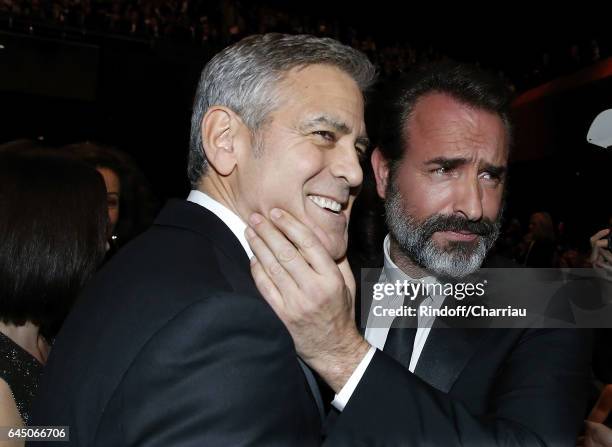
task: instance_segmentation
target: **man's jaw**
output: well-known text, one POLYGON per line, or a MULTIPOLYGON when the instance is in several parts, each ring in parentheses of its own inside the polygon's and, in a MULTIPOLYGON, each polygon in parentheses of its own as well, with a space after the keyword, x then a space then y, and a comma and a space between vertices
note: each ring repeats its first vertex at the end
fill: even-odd
POLYGON ((339 195, 321 194, 308 194, 305 205, 305 209, 307 217, 310 222, 307 224, 319 239, 332 258, 336 260, 342 258, 346 253, 346 245, 347 231, 350 209, 349 197, 344 198, 339 195))

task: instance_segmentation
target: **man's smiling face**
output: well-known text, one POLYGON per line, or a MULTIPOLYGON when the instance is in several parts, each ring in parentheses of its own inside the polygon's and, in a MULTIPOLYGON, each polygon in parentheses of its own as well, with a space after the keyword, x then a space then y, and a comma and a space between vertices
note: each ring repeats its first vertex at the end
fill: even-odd
POLYGON ((345 255, 347 244, 347 226, 352 205, 362 181, 362 172, 358 158, 366 150, 367 142, 363 117, 363 99, 360 89, 351 77, 339 69, 328 65, 312 65, 294 69, 288 72, 278 85, 280 104, 268 117, 255 138, 260 146, 248 152, 248 158, 238 165, 239 208, 244 217, 255 211, 267 215, 275 206, 287 211, 313 230, 333 258, 340 259, 345 255))

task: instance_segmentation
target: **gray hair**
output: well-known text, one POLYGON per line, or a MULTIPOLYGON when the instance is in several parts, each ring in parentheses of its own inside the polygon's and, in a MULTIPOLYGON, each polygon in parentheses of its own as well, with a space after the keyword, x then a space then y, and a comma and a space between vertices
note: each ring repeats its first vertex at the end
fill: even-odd
POLYGON ((203 69, 196 92, 192 113, 188 170, 188 177, 193 188, 197 186, 208 166, 201 136, 201 126, 204 115, 211 106, 216 105, 226 106, 239 115, 249 129, 254 132, 264 123, 269 113, 278 106, 279 100, 276 90, 277 83, 282 80, 285 74, 293 68, 316 64, 327 64, 337 67, 353 78, 363 93, 372 85, 375 79, 375 69, 364 54, 331 38, 322 38, 306 35, 290 35, 271 33, 250 36, 226 48, 212 58, 203 69))

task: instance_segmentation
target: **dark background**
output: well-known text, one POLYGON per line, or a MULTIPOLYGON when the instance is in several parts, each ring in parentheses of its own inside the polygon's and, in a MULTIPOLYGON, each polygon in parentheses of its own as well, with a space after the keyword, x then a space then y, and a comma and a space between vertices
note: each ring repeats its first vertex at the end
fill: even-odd
MULTIPOLYGON (((441 4, 430 11, 407 11, 394 2, 382 1, 358 7, 348 2, 311 1, 302 4, 268 0, 267 7, 280 9, 288 17, 308 17, 315 31, 321 22, 334 29, 333 35, 348 43, 353 36, 375 39, 378 48, 408 45, 419 53, 430 51, 464 61, 475 62, 504 75, 517 91, 517 138, 511 165, 506 216, 519 218, 524 225, 533 211, 550 211, 556 222, 563 221, 583 238, 603 227, 612 213, 611 189, 612 152, 586 143, 587 128, 598 113, 612 106, 612 34, 603 13, 594 7, 582 14, 572 9, 538 14, 501 5, 501 11, 480 11, 460 17, 450 10, 440 17, 441 4), (536 71, 544 52, 552 57, 554 68, 542 74, 536 71), (598 41, 601 58, 591 62, 588 53, 591 40, 598 41), (574 63, 567 58, 570 46, 580 46, 582 61, 574 63), (531 90, 548 83, 549 89, 531 90)), ((188 190, 185 172, 192 98, 201 69, 214 51, 210 48, 167 36, 155 38, 99 30, 85 32, 75 27, 10 16, 5 13, 0 18, 0 143, 19 138, 43 138, 46 143, 60 145, 88 139, 116 146, 132 155, 145 173, 160 199, 185 196, 188 190)), ((259 2, 235 2, 245 19, 243 35, 258 27, 255 15, 259 2)), ((209 18, 224 22, 222 2, 211 2, 209 18)))

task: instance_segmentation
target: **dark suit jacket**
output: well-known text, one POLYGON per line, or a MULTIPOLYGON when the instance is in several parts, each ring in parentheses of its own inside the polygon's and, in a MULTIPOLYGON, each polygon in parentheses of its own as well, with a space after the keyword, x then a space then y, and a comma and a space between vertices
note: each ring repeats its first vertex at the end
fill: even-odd
POLYGON ((338 416, 327 440, 328 445, 336 446, 573 446, 587 409, 586 403, 589 387, 591 336, 590 331, 565 329, 506 329, 449 327, 444 318, 438 317, 428 337, 414 374, 383 352, 376 353, 343 412, 338 416))
POLYGON ((320 441, 320 413, 288 332, 272 310, 259 295, 251 278, 247 256, 236 238, 222 221, 199 205, 184 201, 171 201, 162 211, 152 228, 123 249, 94 279, 67 320, 54 346, 44 373, 31 425, 70 425, 70 446, 166 446, 318 445, 320 441))

